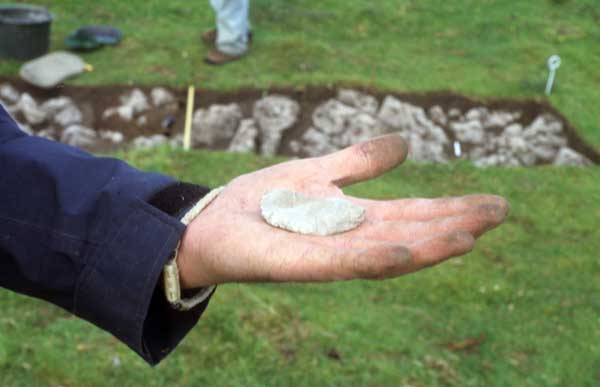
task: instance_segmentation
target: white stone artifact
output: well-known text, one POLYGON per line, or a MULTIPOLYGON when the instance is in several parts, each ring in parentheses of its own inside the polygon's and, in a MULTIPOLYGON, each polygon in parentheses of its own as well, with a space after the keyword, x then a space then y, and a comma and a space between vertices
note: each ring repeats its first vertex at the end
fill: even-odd
POLYGON ((365 219, 365 210, 345 199, 336 197, 322 198, 311 198, 294 191, 286 189, 275 189, 265 193, 260 201, 261 214, 267 223, 275 227, 302 234, 326 236, 344 232, 357 228, 365 219))

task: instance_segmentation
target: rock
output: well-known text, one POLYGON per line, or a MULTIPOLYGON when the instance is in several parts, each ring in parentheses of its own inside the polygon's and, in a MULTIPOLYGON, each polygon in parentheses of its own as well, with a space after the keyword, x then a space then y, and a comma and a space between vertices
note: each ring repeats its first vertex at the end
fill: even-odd
POLYGON ((374 115, 378 112, 379 104, 376 98, 372 96, 355 90, 347 89, 339 89, 337 96, 337 100, 349 106, 356 108, 356 109, 368 114, 374 115))
POLYGON ((424 140, 419 134, 407 132, 403 135, 409 144, 409 153, 408 157, 412 160, 420 162, 430 162, 445 163, 448 161, 445 155, 444 148, 442 144, 438 142, 424 140))
POLYGON ((334 99, 330 99, 316 108, 312 116, 314 126, 325 134, 330 135, 340 134, 346 130, 348 123, 358 112, 358 110, 352 107, 346 105, 334 99))
POLYGON ((54 142, 57 138, 56 130, 52 127, 51 127, 41 130, 36 133, 36 136, 50 140, 54 140, 54 142))
POLYGON ((72 125, 63 130, 61 137, 61 142, 72 146, 79 147, 85 147, 90 146, 94 144, 97 138, 96 132, 92 129, 79 125, 72 125))
POLYGON ((20 95, 19 93, 14 87, 9 84, 4 84, 0 86, 0 98, 1 98, 9 103, 18 103, 16 102, 20 99, 20 95))
POLYGON ((460 109, 456 108, 450 108, 448 112, 448 118, 452 120, 460 120, 462 116, 462 113, 460 109))
POLYGON ((145 126, 148 122, 147 116, 143 115, 139 117, 138 117, 136 121, 137 126, 141 126, 139 127, 145 126))
MULTIPOLYGON (((444 150, 444 146, 450 142, 442 128, 436 125, 426 114, 423 108, 406 103, 388 95, 384 100, 383 104, 378 114, 381 121, 388 127, 398 131, 406 138, 410 145, 409 157, 415 161, 447 162, 444 150)), ((439 114, 434 108, 433 115, 439 114)), ((442 118, 438 116, 438 121, 442 118)))
POLYGON ((481 122, 477 120, 461 122, 455 122, 451 123, 450 128, 454 133, 456 137, 460 142, 472 144, 483 144, 485 140, 485 133, 482 126, 481 122))
POLYGON ((123 134, 119 132, 107 130, 103 130, 98 132, 101 139, 108 141, 109 141, 114 144, 119 144, 123 142, 124 138, 123 134))
POLYGON ((528 144, 528 147, 531 153, 535 155, 536 158, 544 162, 548 162, 552 161, 555 157, 558 151, 558 149, 552 146, 546 145, 538 145, 528 144))
POLYGON ((261 213, 264 220, 270 225, 290 231, 302 234, 326 236, 344 232, 356 228, 364 221, 365 215, 364 209, 345 199, 336 197, 324 198, 310 198, 300 193, 285 189, 275 189, 265 193, 260 202, 261 213))
POLYGON ((175 98, 173 94, 166 89, 162 87, 156 87, 151 90, 151 99, 154 106, 158 107, 169 104, 175 102, 175 98))
POLYGON ((560 148, 567 146, 567 140, 563 133, 563 123, 555 117, 549 114, 544 114, 539 116, 527 127, 523 131, 523 136, 527 143, 530 152, 534 154, 536 158, 542 162, 550 163, 555 159, 560 148))
POLYGON ((158 134, 150 136, 139 136, 134 139, 132 143, 135 148, 145 149, 160 146, 168 143, 167 137, 161 134, 158 134))
POLYGON ((73 104, 69 104, 63 109, 61 111, 54 115, 54 122, 63 127, 67 127, 71 125, 81 123, 83 116, 81 111, 73 104))
POLYGON ((125 121, 131 121, 134 115, 134 111, 132 107, 128 106, 121 106, 108 108, 102 113, 102 118, 106 120, 116 115, 125 121))
POLYGON ((228 151, 233 152, 254 152, 256 148, 256 141, 258 134, 258 130, 253 119, 245 119, 240 122, 239 127, 229 146, 228 151))
POLYGON ((500 166, 504 165, 505 166, 519 166, 519 162, 514 158, 508 155, 504 154, 494 154, 474 161, 474 165, 478 167, 500 166))
POLYGON ((537 117, 528 127, 524 129, 524 136, 532 139, 537 138, 541 135, 555 137, 561 136, 563 131, 563 126, 562 122, 555 117, 549 114, 544 114, 537 117))
POLYGON ((426 119, 424 110, 421 108, 401 101, 391 96, 387 96, 384 100, 377 117, 387 126, 392 129, 400 131, 411 131, 422 132, 420 126, 417 122, 416 118, 420 116, 426 119))
POLYGON ((294 153, 299 153, 302 149, 302 145, 300 141, 296 140, 291 140, 288 145, 290 150, 294 153))
POLYGON ((199 109, 194 113, 192 125, 192 146, 208 145, 212 145, 218 141, 229 139, 233 137, 242 119, 242 111, 238 104, 233 103, 226 105, 215 104, 206 109, 199 109))
POLYGON ((555 159, 554 158, 553 164, 559 166, 567 166, 565 165, 574 166, 583 166, 592 165, 591 161, 584 156, 570 148, 566 147, 562 147, 558 152, 555 159))
POLYGON ((22 93, 21 97, 17 103, 17 109, 21 111, 26 120, 28 124, 34 125, 38 125, 42 123, 46 120, 46 112, 40 108, 34 99, 27 93, 22 93))
POLYGON ((515 123, 505 127, 505 128, 502 134, 502 136, 509 137, 518 136, 522 136, 523 132, 523 128, 521 124, 515 123))
POLYGON ((517 155, 517 156, 523 166, 533 166, 535 165, 537 161, 536 156, 532 153, 528 151, 517 155))
POLYGON ((438 105, 435 105, 430 108, 428 112, 430 118, 434 123, 439 125, 444 126, 447 124, 448 120, 446 116, 442 107, 438 105))
POLYGON ((485 147, 481 146, 473 146, 468 152, 468 159, 474 161, 482 158, 485 157, 486 153, 485 147))
POLYGON ((149 109, 150 107, 148 100, 146 96, 141 90, 137 88, 133 90, 127 95, 120 97, 121 102, 121 106, 127 106, 132 109, 134 114, 138 114, 143 112, 149 109))
POLYGON ((487 108, 483 107, 477 107, 469 110, 465 115, 465 120, 468 121, 478 121, 482 122, 482 123, 486 121, 489 114, 489 110, 487 108))
POLYGON ((512 123, 514 120, 519 118, 520 113, 514 113, 503 111, 491 111, 487 116, 483 123, 484 129, 504 128, 508 125, 512 123))
POLYGON ((507 146, 512 153, 519 154, 524 153, 528 151, 528 148, 527 143, 523 137, 517 136, 509 136, 511 137, 506 137, 507 141, 507 146))
POLYGON ((359 113, 347 122, 347 127, 341 135, 332 138, 332 142, 336 147, 341 148, 349 146, 369 139, 380 135, 385 132, 381 123, 371 115, 364 113, 359 113))
POLYGON ((280 95, 271 95, 262 98, 255 103, 253 111, 253 116, 257 126, 260 130, 261 136, 261 155, 270 156, 276 154, 284 132, 293 126, 297 121, 300 111, 300 107, 297 102, 288 97, 280 95))
POLYGON ((430 125, 432 126, 427 127, 427 132, 422 136, 427 140, 431 142, 438 143, 442 145, 446 145, 450 142, 446 134, 443 129, 434 125, 430 125))
POLYGON ((182 148, 183 146, 183 135, 181 134, 177 134, 170 139, 169 143, 172 148, 182 148))
POLYGON ((134 89, 130 93, 120 97, 121 105, 116 107, 111 107, 105 110, 102 115, 103 119, 108 119, 116 115, 125 121, 130 121, 138 114, 147 111, 150 107, 147 97, 140 89, 134 89))
POLYGON ((302 147, 302 151, 311 157, 315 157, 325 155, 333 152, 339 149, 339 148, 333 145, 331 140, 329 136, 313 127, 310 127, 304 134, 302 137, 304 144, 302 147))
POLYGON ((62 96, 60 97, 52 98, 45 101, 40 107, 43 110, 49 115, 52 116, 69 106, 74 104, 71 98, 62 96))

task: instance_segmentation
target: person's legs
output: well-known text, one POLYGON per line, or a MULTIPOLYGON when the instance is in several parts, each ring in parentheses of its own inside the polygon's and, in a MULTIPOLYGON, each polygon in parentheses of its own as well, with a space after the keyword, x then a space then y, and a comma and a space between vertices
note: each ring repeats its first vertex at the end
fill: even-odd
POLYGON ((248 47, 249 19, 248 21, 249 7, 249 0, 210 0, 211 5, 215 11, 216 15, 217 32, 216 45, 217 50, 225 54, 233 56, 239 56, 245 53, 248 47))

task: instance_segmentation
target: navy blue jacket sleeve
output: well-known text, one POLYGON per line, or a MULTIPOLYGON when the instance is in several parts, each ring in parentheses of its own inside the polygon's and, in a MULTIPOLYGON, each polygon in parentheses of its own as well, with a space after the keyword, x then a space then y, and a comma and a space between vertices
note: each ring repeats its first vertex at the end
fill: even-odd
POLYGON ((108 331, 130 347, 151 364, 156 364, 170 352, 196 323, 206 306, 208 300, 189 312, 176 312, 169 307, 158 285, 163 267, 185 231, 177 216, 192 199, 199 199, 206 190, 194 190, 164 175, 141 172, 116 159, 95 157, 78 149, 23 133, 0 105, 0 286, 53 303, 108 331), (186 198, 175 204, 170 198, 186 198))

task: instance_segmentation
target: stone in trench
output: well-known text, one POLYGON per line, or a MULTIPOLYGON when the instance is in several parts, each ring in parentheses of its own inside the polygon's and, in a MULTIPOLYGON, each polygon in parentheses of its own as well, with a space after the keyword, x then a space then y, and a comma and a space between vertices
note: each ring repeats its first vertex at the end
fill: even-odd
POLYGON ((480 121, 476 120, 461 122, 453 122, 450 126, 450 128, 454 133, 456 137, 460 142, 472 144, 483 144, 485 140, 485 133, 482 125, 480 121))
POLYGON ((198 109, 194 114, 192 122, 192 146, 207 145, 212 145, 219 140, 231 139, 234 135, 243 117, 241 109, 238 104, 233 103, 225 105, 217 104, 212 105, 207 109, 198 109))
POLYGON ((318 130, 311 126, 302 136, 303 145, 301 149, 306 154, 311 157, 315 157, 320 156, 331 153, 339 149, 332 142, 331 138, 324 133, 318 130))
POLYGON ((491 111, 483 123, 484 128, 487 129, 499 128, 503 128, 507 127, 507 125, 511 124, 514 120, 519 118, 521 114, 520 112, 515 112, 513 113, 505 111, 491 111))
POLYGON ((401 131, 411 131, 421 133, 422 131, 422 122, 430 121, 426 117, 424 109, 402 101, 392 96, 386 96, 378 113, 378 118, 387 126, 391 129, 401 131))
POLYGON ((171 92, 166 89, 162 87, 156 87, 151 90, 151 96, 152 104, 157 107, 169 104, 175 102, 175 98, 171 92))
POLYGON ((123 134, 119 132, 115 131, 105 130, 103 130, 98 132, 101 139, 108 141, 114 144, 119 144, 123 142, 124 138, 123 134))
POLYGON ((55 141, 57 138, 56 130, 52 127, 51 127, 38 131, 35 135, 38 137, 44 138, 46 139, 55 141))
POLYGON ((62 132, 61 138, 61 142, 72 146, 79 147, 84 147, 93 145, 96 142, 97 136, 96 132, 92 129, 79 125, 71 125, 62 132))
POLYGON ((344 132, 347 128, 350 121, 357 115, 358 111, 357 109, 344 104, 339 101, 332 99, 330 99, 316 108, 312 116, 313 123, 316 128, 328 135, 336 135, 344 132))
POLYGON ((276 154, 278 149, 284 132, 293 126, 297 121, 300 111, 300 107, 297 101, 282 95, 271 95, 262 98, 255 103, 253 110, 253 117, 257 127, 260 129, 261 137, 261 154, 265 156, 271 156, 276 154))
POLYGON ((138 114, 147 111, 150 107, 147 96, 139 89, 134 89, 130 93, 120 97, 121 106, 111 107, 105 110, 102 115, 102 118, 106 120, 114 116, 116 116, 125 121, 130 121, 138 114))
POLYGON ((567 147, 562 147, 559 151, 553 163, 554 165, 563 166, 561 165, 581 166, 592 165, 591 161, 584 156, 572 149, 567 147))
POLYGON ((103 113, 102 118, 104 119, 108 119, 111 117, 116 115, 125 121, 131 121, 134 115, 134 109, 130 106, 121 106, 117 107, 111 107, 106 109, 103 113))
POLYGON ((254 152, 256 145, 256 139, 258 134, 258 130, 253 119, 245 119, 241 121, 238 129, 229 146, 228 151, 233 152, 242 152, 240 153, 249 152, 254 152))
POLYGON ((38 125, 45 121, 47 115, 45 111, 40 108, 35 100, 27 93, 23 93, 17 104, 18 109, 22 112, 28 124, 33 125, 38 125))
POLYGON ((122 106, 128 106, 132 108, 134 115, 145 111, 149 109, 150 107, 148 100, 145 94, 141 90, 136 88, 137 89, 132 90, 130 94, 122 96, 121 99, 122 106))
POLYGON ((332 141, 334 145, 340 148, 346 147, 381 135, 385 132, 383 125, 375 118, 371 115, 364 113, 359 113, 349 121, 346 130, 338 136, 332 137, 332 141))
POLYGON ((347 89, 340 89, 338 92, 337 99, 343 103, 347 105, 355 108, 363 112, 368 114, 375 115, 379 107, 379 104, 376 98, 372 96, 355 90, 347 89))
POLYGON ((465 113, 465 120, 468 121, 479 121, 483 123, 487 120, 489 114, 489 110, 485 107, 474 107, 476 108, 472 108, 465 113))
POLYGON ((71 125, 81 123, 83 116, 82 112, 80 111, 78 107, 73 104, 68 105, 54 116, 54 122, 63 127, 67 127, 71 125))
POLYGON ((365 220, 365 210, 345 199, 336 197, 322 198, 311 198, 297 192, 286 189, 275 189, 265 193, 260 202, 261 213, 265 221, 272 226, 301 234, 326 236, 345 232, 356 228, 365 220))
POLYGON ((153 147, 161 146, 168 143, 168 138, 161 134, 157 134, 149 136, 139 136, 134 139, 132 143, 135 148, 144 149, 155 148, 153 147))
POLYGON ((19 92, 12 86, 9 84, 4 84, 0 86, 0 97, 6 101, 10 103, 16 103, 20 98, 19 92))
POLYGON ((49 115, 53 116, 62 110, 73 104, 73 101, 68 97, 61 96, 61 97, 52 98, 45 101, 45 102, 39 106, 43 110, 49 115))
POLYGON ((448 120, 446 116, 442 107, 438 105, 435 105, 430 108, 428 112, 430 118, 435 124, 444 126, 447 124, 448 120))

